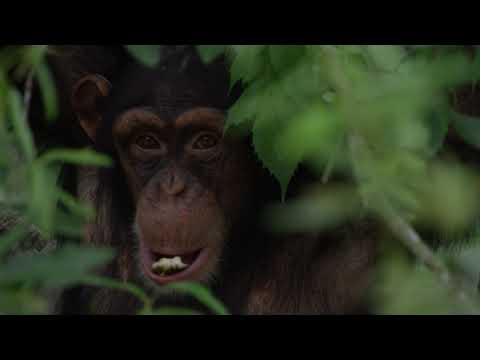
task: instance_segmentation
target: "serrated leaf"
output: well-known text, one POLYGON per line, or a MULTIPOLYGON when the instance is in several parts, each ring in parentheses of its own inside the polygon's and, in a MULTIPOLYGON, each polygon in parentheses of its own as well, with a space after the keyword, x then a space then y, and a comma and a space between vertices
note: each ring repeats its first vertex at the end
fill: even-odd
POLYGON ((288 186, 293 175, 298 165, 297 161, 292 159, 290 155, 288 156, 284 153, 277 152, 276 144, 282 132, 282 127, 280 123, 276 121, 281 119, 265 119, 257 118, 253 130, 253 143, 258 157, 266 167, 275 177, 280 184, 282 195, 282 199, 285 197, 288 186))
POLYGON ((131 55, 135 58, 140 62, 148 66, 152 67, 157 65, 161 59, 161 52, 160 52, 162 45, 125 45, 131 55))
POLYGON ((266 45, 231 45, 231 52, 233 59, 230 71, 231 78, 230 81, 230 88, 239 81, 241 81, 247 84, 254 80, 261 74, 265 64, 265 57, 262 52, 266 49, 266 45))
POLYGON ((342 135, 342 127, 338 115, 333 111, 327 109, 326 106, 321 103, 316 105, 311 106, 288 120, 288 125, 277 139, 276 148, 276 152, 283 152, 285 157, 289 157, 291 162, 300 161, 303 157, 314 153, 318 156, 322 154, 324 158, 330 158, 332 150, 336 149, 342 135))
POLYGON ((215 60, 216 59, 226 51, 227 45, 197 45, 197 50, 201 58, 204 63, 209 63, 215 60))
POLYGON ((233 106, 229 109, 225 127, 225 132, 231 127, 240 125, 246 122, 250 122, 254 120, 262 104, 261 93, 263 91, 266 81, 254 81, 251 85, 250 84, 233 106))

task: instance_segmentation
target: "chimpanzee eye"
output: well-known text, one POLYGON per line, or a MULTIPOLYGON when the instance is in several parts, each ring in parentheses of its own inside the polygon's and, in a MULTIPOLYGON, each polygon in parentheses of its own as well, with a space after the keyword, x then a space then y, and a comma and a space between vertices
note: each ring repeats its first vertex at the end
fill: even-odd
POLYGON ((137 137, 135 141, 135 144, 141 148, 146 150, 157 149, 161 146, 160 142, 153 136, 149 135, 142 135, 138 137, 137 137))
POLYGON ((193 143, 193 149, 198 150, 207 150, 215 147, 218 143, 218 138, 216 135, 207 133, 203 133, 198 136, 193 143))

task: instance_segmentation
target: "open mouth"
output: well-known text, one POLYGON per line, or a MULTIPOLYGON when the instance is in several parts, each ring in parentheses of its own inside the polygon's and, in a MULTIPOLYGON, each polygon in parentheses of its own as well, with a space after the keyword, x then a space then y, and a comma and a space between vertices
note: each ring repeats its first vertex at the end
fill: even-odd
POLYGON ((208 257, 208 248, 204 248, 192 251, 181 251, 183 252, 167 251, 158 252, 149 248, 141 240, 140 251, 140 256, 144 271, 147 276, 156 283, 162 285, 177 281, 196 280, 208 257))

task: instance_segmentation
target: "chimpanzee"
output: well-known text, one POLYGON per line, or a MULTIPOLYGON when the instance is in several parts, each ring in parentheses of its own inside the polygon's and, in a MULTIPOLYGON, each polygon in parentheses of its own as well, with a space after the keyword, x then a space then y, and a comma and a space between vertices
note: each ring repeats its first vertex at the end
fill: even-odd
MULTIPOLYGON (((103 271, 104 275, 143 286, 158 298, 157 305, 171 304, 197 306, 191 299, 159 291, 166 284, 181 281, 195 281, 207 284, 234 314, 276 314, 283 313, 336 314, 361 312, 374 261, 376 245, 368 226, 360 223, 324 234, 307 234, 271 235, 263 227, 259 216, 265 204, 280 200, 280 191, 275 181, 257 160, 249 137, 240 129, 224 130, 226 112, 242 92, 239 86, 229 89, 228 64, 223 57, 209 64, 203 63, 193 46, 164 46, 160 64, 152 68, 136 62, 121 46, 58 46, 51 60, 64 100, 77 122, 68 123, 69 115, 65 115, 60 132, 65 141, 73 141, 65 129, 75 135, 78 146, 89 145, 115 159, 113 168, 92 169, 82 168, 65 170, 65 179, 74 179, 70 191, 93 202, 97 212, 96 220, 86 228, 85 241, 96 246, 111 246, 118 252, 115 260, 103 271)), ((138 301, 128 294, 111 290, 83 287, 70 290, 64 296, 62 311, 66 313, 131 314, 139 310, 138 301)), ((289 197, 296 194, 308 177, 297 174, 289 197)))

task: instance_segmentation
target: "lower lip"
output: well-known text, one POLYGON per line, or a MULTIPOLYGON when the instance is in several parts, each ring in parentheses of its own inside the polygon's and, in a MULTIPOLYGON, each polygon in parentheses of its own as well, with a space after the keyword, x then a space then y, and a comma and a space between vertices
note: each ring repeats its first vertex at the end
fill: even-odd
POLYGON ((155 274, 152 270, 153 260, 149 249, 142 243, 140 247, 140 253, 141 258, 142 266, 146 275, 152 280, 156 283, 160 285, 165 285, 173 282, 186 281, 194 281, 199 277, 198 274, 205 264, 208 258, 209 254, 208 248, 202 249, 192 264, 182 271, 172 275, 168 276, 163 276, 155 274))

